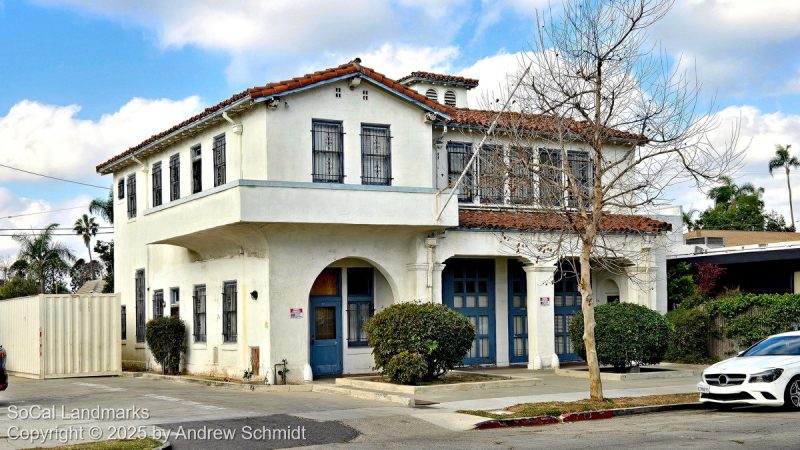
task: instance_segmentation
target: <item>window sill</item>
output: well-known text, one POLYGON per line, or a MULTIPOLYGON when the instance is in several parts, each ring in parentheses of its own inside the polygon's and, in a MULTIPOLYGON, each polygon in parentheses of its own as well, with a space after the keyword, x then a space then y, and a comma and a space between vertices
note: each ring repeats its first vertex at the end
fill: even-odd
POLYGON ((138 341, 135 345, 135 349, 146 349, 147 347, 145 343, 138 343, 138 341))
POLYGON ((191 349, 194 350, 207 350, 207 343, 205 342, 196 342, 191 345, 191 349))
POLYGON ((238 343, 236 342, 225 342, 220 346, 220 350, 225 351, 237 351, 238 349, 238 343))

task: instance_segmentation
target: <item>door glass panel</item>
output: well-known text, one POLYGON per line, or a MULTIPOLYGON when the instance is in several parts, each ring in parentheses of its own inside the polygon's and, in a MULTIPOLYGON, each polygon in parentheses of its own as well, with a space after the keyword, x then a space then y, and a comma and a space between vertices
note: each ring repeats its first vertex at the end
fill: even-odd
POLYGON ((478 287, 477 292, 480 293, 487 293, 488 291, 488 281, 486 280, 478 280, 478 287))
POLYGON ((478 307, 484 308, 488 308, 489 304, 489 300, 488 296, 484 295, 482 295, 478 297, 478 307))
POLYGON ((484 334, 488 333, 489 325, 489 317, 487 316, 480 316, 479 319, 479 324, 480 334, 484 334))
POLYGON ((459 308, 463 307, 463 297, 461 296, 454 296, 454 306, 455 308, 459 308))
POLYGON ((340 269, 325 269, 319 275, 312 286, 310 295, 317 296, 338 296, 339 279, 340 269))
POLYGON ((480 338, 480 356, 485 357, 490 354, 489 353, 489 338, 487 337, 482 337, 484 338, 480 338))
POLYGON ((476 305, 476 300, 475 296, 467 296, 466 299, 466 305, 464 305, 468 308, 474 308, 476 305))
POLYGON ((555 332, 558 333, 562 333, 566 330, 564 330, 563 321, 563 316, 561 315, 555 315, 555 323, 554 321, 555 328, 555 332))
POLYGON ((315 339, 319 340, 336 339, 336 313, 335 315, 336 308, 332 306, 326 306, 324 307, 315 307, 314 313, 315 325, 315 339))
POLYGON ((555 294, 554 297, 554 306, 558 307, 559 306, 564 306, 564 298, 563 296, 559 294, 555 294))
POLYGON ((464 291, 464 285, 463 280, 459 279, 454 279, 454 282, 453 287, 454 293, 463 293, 464 291))

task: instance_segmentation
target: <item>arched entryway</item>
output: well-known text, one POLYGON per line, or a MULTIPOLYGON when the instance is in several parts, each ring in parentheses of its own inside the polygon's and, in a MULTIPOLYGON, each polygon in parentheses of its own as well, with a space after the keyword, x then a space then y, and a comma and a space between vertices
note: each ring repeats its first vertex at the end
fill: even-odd
POLYGON ((346 258, 334 262, 320 272, 311 286, 309 293, 309 305, 310 363, 314 377, 336 375, 346 373, 369 372, 373 364, 371 349, 368 347, 364 325, 376 311, 391 305, 394 301, 391 287, 386 275, 372 263, 358 258, 346 258))

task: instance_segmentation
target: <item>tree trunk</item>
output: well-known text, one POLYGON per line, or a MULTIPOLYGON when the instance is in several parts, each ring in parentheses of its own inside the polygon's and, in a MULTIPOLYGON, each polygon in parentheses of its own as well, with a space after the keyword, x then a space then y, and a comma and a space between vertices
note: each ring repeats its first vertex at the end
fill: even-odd
POLYGON ((786 171, 787 180, 787 184, 789 196, 789 201, 791 221, 791 225, 794 231, 795 227, 795 219, 793 211, 792 193, 791 189, 790 178, 789 176, 790 172, 788 165, 785 169, 786 171))
POLYGON ((582 249, 580 257, 580 274, 578 287, 582 298, 582 310, 584 322, 584 332, 583 336, 584 346, 586 350, 586 360, 589 372, 590 390, 590 396, 591 400, 604 400, 600 371, 595 342, 595 327, 594 304, 593 294, 590 281, 591 274, 590 257, 592 249, 592 243, 584 241, 582 245, 582 249))
POLYGON ((96 278, 95 275, 92 257, 92 254, 91 249, 89 244, 87 244, 87 250, 89 255, 90 265, 90 277, 93 281, 96 278))

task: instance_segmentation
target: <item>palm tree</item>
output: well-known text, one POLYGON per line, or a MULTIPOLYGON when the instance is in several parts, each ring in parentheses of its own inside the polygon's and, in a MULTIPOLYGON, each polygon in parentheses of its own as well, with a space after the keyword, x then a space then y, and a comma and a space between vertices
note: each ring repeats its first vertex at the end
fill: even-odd
POLYGON ((53 234, 58 225, 54 223, 47 226, 44 230, 37 234, 32 233, 28 234, 22 233, 14 234, 13 238, 20 246, 18 260, 24 261, 30 274, 34 276, 39 285, 39 292, 44 293, 48 275, 55 277, 56 271, 62 270, 67 265, 67 261, 71 262, 76 259, 69 249, 62 244, 54 241, 53 234))
POLYGON ((693 208, 688 211, 682 211, 682 219, 684 226, 686 226, 688 231, 691 231, 697 228, 697 223, 694 219, 694 217, 699 211, 693 208))
MULTIPOLYGON (((93 267, 92 261, 93 262, 91 250, 91 246, 90 246, 92 237, 96 236, 98 229, 98 225, 96 222, 94 217, 90 217, 86 214, 84 214, 76 220, 73 230, 77 235, 81 236, 89 254, 89 259, 90 267, 93 267)), ((94 278, 93 270, 91 276, 94 278)))
POLYGON ((768 162, 769 171, 770 175, 773 175, 773 170, 783 166, 787 177, 787 186, 789 194, 789 201, 791 220, 791 225, 794 230, 795 226, 795 223, 793 211, 792 194, 790 180, 790 169, 800 167, 800 161, 795 156, 791 156, 790 153, 791 144, 785 146, 779 145, 775 145, 775 156, 768 162))
POLYGON ((114 220, 113 213, 113 192, 109 190, 108 198, 104 200, 100 198, 96 198, 91 201, 89 205, 89 209, 90 213, 100 216, 103 220, 112 225, 114 220))
POLYGON ((722 185, 712 188, 708 194, 708 198, 714 200, 715 207, 723 205, 728 209, 735 207, 737 200, 744 196, 756 196, 760 198, 764 191, 761 187, 757 188, 751 183, 745 183, 741 185, 734 184, 732 177, 724 176, 719 178, 722 185))

